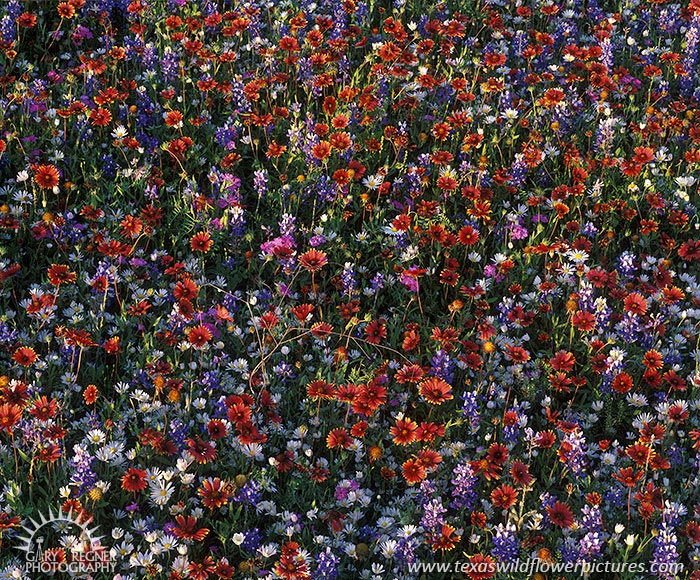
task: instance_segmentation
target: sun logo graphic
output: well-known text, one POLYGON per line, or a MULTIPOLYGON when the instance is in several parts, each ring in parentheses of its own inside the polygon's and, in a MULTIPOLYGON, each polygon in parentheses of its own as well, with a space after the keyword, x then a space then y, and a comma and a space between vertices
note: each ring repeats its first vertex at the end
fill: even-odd
POLYGON ((98 572, 113 572, 115 564, 110 557, 109 549, 102 544, 102 538, 97 527, 90 527, 92 517, 84 521, 80 514, 71 511, 65 514, 60 511, 54 512, 50 507, 48 515, 41 513, 38 520, 31 518, 21 528, 16 549, 25 554, 25 572, 36 578, 36 574, 53 575, 57 573, 68 573, 72 578, 91 577, 98 572))

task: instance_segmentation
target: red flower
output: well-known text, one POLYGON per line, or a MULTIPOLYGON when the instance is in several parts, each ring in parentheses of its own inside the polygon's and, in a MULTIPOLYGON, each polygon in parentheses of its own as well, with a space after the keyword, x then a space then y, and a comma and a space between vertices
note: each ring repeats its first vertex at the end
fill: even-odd
POLYGON ((308 384, 307 385, 307 396, 313 401, 318 401, 322 399, 332 399, 335 394, 335 389, 333 385, 323 380, 315 380, 308 384))
POLYGON ((634 150, 635 155, 632 160, 636 164, 644 164, 653 161, 655 157, 655 153, 653 148, 649 147, 636 147, 634 150))
POLYGON ((176 526, 173 527, 173 531, 175 536, 181 539, 191 539, 200 542, 206 537, 210 530, 206 528, 197 528, 197 522, 196 518, 189 516, 178 515, 175 519, 176 526))
POLYGON ((104 342, 103 349, 109 354, 115 354, 119 352, 120 341, 120 337, 113 337, 104 342))
POLYGON ((688 523, 686 527, 685 532, 690 542, 694 544, 700 544, 700 524, 693 521, 688 523))
POLYGON ((553 524, 563 528, 571 528, 574 522, 574 516, 569 506, 565 503, 556 500, 554 506, 547 507, 546 510, 550 520, 553 524))
POLYGON ((458 236, 460 243, 466 246, 470 246, 476 243, 479 239, 479 232, 472 226, 464 226, 459 232, 458 236))
POLYGON ((419 460, 415 459, 409 459, 402 464, 402 473, 407 482, 411 485, 418 483, 426 478, 427 474, 427 470, 419 460))
POLYGON ((507 462, 509 454, 507 448, 503 445, 499 443, 492 443, 487 451, 487 458, 490 463, 497 465, 502 465, 507 462))
POLYGON ((212 333, 205 325, 201 324, 196 327, 189 330, 188 335, 188 341, 196 348, 201 348, 209 342, 212 337, 212 333))
POLYGON ((494 559, 489 556, 485 556, 481 554, 475 554, 469 557, 469 565, 467 571, 467 576, 472 580, 487 580, 494 577, 496 572, 496 563, 494 559))
POLYGON ((440 534, 428 534, 428 541, 434 551, 440 550, 441 551, 449 551, 453 549, 461 539, 461 536, 455 533, 455 528, 446 524, 441 527, 440 534))
POLYGON ((515 484, 522 487, 527 487, 533 480, 533 476, 529 473, 528 466, 524 463, 520 461, 514 461, 511 467, 510 473, 512 477, 515 484))
POLYGON ((24 346, 20 347, 14 352, 12 357, 15 362, 22 366, 28 367, 32 365, 37 359, 36 353, 33 348, 24 346))
POLYGON ((416 438, 416 431, 418 427, 417 423, 410 419, 400 419, 396 421, 396 425, 390 428, 390 433, 393 438, 393 442, 398 445, 407 445, 414 442, 416 438))
POLYGON ((112 115, 110 111, 106 109, 102 108, 98 108, 91 111, 89 117, 92 124, 96 126, 105 127, 109 124, 112 119, 112 115))
POLYGON ((29 413, 41 421, 46 421, 54 416, 57 410, 57 402, 55 398, 50 400, 44 395, 35 401, 29 413))
POLYGON ((491 495, 491 499, 495 507, 498 507, 505 510, 510 508, 517 502, 518 492, 510 485, 505 484, 492 491, 491 495))
POLYGON ((646 312, 648 307, 647 303, 645 299, 641 294, 637 293, 630 293, 624 300, 624 307, 626 312, 630 312, 634 314, 640 315, 644 315, 646 312))
POLYGON ((515 363, 522 363, 527 362, 530 358, 529 352, 521 347, 515 346, 506 346, 506 358, 513 361, 515 363))
POLYGON ((331 155, 331 144, 327 141, 321 141, 313 147, 311 152, 314 158, 319 160, 324 161, 331 155))
POLYGON ((555 371, 569 372, 573 369, 576 362, 575 356, 571 352, 560 350, 549 361, 555 371))
POLYGON ((189 564, 187 570, 189 578, 193 580, 205 580, 209 578, 209 574, 214 572, 215 570, 214 562, 212 558, 208 556, 203 562, 199 563, 193 562, 189 564))
POLYGON ((627 447, 626 452, 627 456, 638 466, 642 467, 649 463, 652 458, 656 455, 656 452, 649 446, 640 443, 636 443, 627 447))
POLYGON ((60 171, 53 165, 40 165, 35 168, 35 174, 34 179, 38 186, 43 189, 52 189, 60 184, 60 171))
POLYGON ((219 419, 211 419, 207 425, 207 430, 212 440, 223 438, 227 435, 227 428, 225 423, 219 419))
POLYGON ((52 285, 57 287, 64 283, 72 283, 77 280, 77 276, 75 272, 70 271, 68 265, 62 265, 52 264, 48 271, 48 275, 49 281, 52 285))
POLYGON ((452 387, 447 382, 440 378, 436 377, 431 377, 421 383, 419 391, 421 396, 425 398, 428 403, 437 405, 452 399, 452 387))
POLYGON ((621 393, 625 393, 631 390, 633 383, 632 377, 626 372, 622 372, 615 376, 612 382, 612 387, 616 392, 621 393))
POLYGON ((404 365, 396 374, 394 378, 399 384, 410 383, 419 383, 425 373, 420 366, 416 364, 412 364, 410 365, 404 365))
POLYGON ((96 385, 90 383, 84 390, 82 395, 84 399, 86 404, 91 405, 95 403, 97 398, 98 392, 96 385))
POLYGON ((678 250, 678 255, 682 258, 687 261, 700 260, 700 240, 690 240, 682 243, 678 250))
POLYGON ((164 119, 166 126, 171 127, 182 127, 182 124, 184 117, 182 113, 176 110, 172 110, 166 114, 164 119))
POLYGON ((134 494, 145 489, 148 485, 146 479, 146 472, 142 470, 134 468, 129 468, 126 472, 122 479, 121 487, 126 491, 133 492, 134 494))
POLYGON ((311 249, 300 256, 299 261, 302 266, 308 271, 313 273, 319 270, 328 263, 327 257, 324 252, 315 249, 311 249))
POLYGON ((73 5, 69 2, 60 2, 57 7, 57 11, 60 17, 63 18, 70 19, 74 17, 75 13, 75 9, 73 5))
POLYGON ((7 403, 0 405, 0 430, 4 430, 11 434, 14 425, 20 420, 22 413, 21 407, 12 403, 7 403))
POLYGON ((186 440, 189 452, 197 463, 204 464, 209 462, 216 458, 217 454, 216 448, 210 443, 203 441, 199 436, 194 439, 191 438, 186 440))
POLYGON ((431 449, 424 449, 418 453, 417 459, 427 470, 431 470, 437 467, 442 461, 441 455, 437 452, 431 449))
POLYGON ((341 428, 339 428, 331 431, 328 436, 326 442, 328 448, 331 449, 338 447, 345 449, 349 448, 352 444, 352 439, 346 430, 341 428))
POLYGON ((574 327, 584 332, 592 331, 595 327, 596 321, 595 317, 592 313, 583 311, 578 311, 574 313, 572 319, 572 323, 574 327))
POLYGON ((421 423, 416 431, 416 439, 421 442, 430 442, 434 441, 436 437, 443 437, 445 432, 444 425, 438 424, 431 422, 421 422, 421 423))
POLYGON ((211 249, 213 242, 209 233, 205 232, 199 232, 191 237, 190 242, 191 250, 203 253, 207 253, 211 249))
POLYGON ((339 402, 350 404, 354 401, 359 392, 358 386, 350 383, 343 385, 339 385, 336 390, 335 397, 339 402))
POLYGON ((649 369, 660 370, 663 366, 663 357, 658 351, 654 350, 648 350, 645 354, 641 363, 649 369))
POLYGON ((380 344, 387 336, 387 328, 384 322, 380 320, 374 320, 366 325, 364 332, 366 341, 373 344, 380 344))
POLYGON ((274 571, 276 575, 287 580, 304 580, 310 578, 309 569, 309 565, 304 557, 298 552, 299 546, 294 542, 286 542, 282 547, 280 560, 275 564, 274 571))
POLYGON ((198 490, 198 494, 202 500, 203 505, 211 510, 217 509, 227 504, 231 495, 231 489, 230 484, 221 480, 219 477, 215 477, 206 479, 198 490))
POLYGON ((635 486, 636 484, 645 474, 641 471, 636 471, 631 467, 629 468, 622 468, 619 472, 612 475, 612 477, 631 488, 635 486))

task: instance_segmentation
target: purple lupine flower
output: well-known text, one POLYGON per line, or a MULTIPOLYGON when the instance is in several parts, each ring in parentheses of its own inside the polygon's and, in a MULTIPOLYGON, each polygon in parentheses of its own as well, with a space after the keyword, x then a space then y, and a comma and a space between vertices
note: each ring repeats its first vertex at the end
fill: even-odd
POLYGON ((435 376, 444 379, 447 383, 452 383, 454 379, 454 373, 455 363, 447 354, 444 350, 441 349, 436 352, 431 361, 431 374, 435 376))
POLYGON ((493 539, 493 547, 491 554, 500 562, 510 562, 514 561, 518 558, 520 549, 519 545, 519 541, 515 533, 517 528, 509 523, 508 525, 500 524, 495 529, 495 533, 493 539))
POLYGON ((587 465, 586 450, 586 441, 582 431, 577 428, 565 435, 563 443, 569 449, 563 453, 567 466, 575 476, 583 476, 587 465))
POLYGON ((419 524, 426 530, 432 531, 435 530, 439 530, 447 521, 442 517, 447 511, 439 498, 433 498, 424 505, 424 513, 419 524))
POLYGON ((254 172, 254 178, 253 182, 254 188, 259 197, 263 197, 267 194, 268 186, 267 188, 268 180, 267 171, 263 169, 254 172))
POLYGON ((320 553, 316 556, 317 566, 316 570, 312 574, 312 578, 323 580, 332 580, 339 577, 338 566, 340 562, 340 558, 332 552, 330 548, 327 547, 325 551, 320 553))
POLYGON ((472 433, 477 432, 480 418, 478 398, 476 392, 466 392, 461 395, 463 402, 461 409, 462 414, 469 420, 472 433))
POLYGON ((469 510, 473 509, 477 499, 477 495, 475 489, 478 479, 474 473, 469 462, 465 461, 456 466, 453 471, 454 478, 451 481, 453 486, 451 494, 453 499, 450 504, 453 507, 458 508, 465 507, 469 510))
POLYGON ((346 262, 344 265, 342 274, 341 275, 341 281, 343 285, 343 295, 348 297, 352 297, 356 292, 357 282, 355 278, 355 274, 354 265, 350 262, 346 262))
POLYGON ((81 494, 92 486, 97 481, 97 477, 92 467, 95 458, 89 452, 86 448, 81 445, 77 444, 73 448, 74 455, 70 461, 70 468, 72 473, 70 483, 77 487, 77 493, 81 494))

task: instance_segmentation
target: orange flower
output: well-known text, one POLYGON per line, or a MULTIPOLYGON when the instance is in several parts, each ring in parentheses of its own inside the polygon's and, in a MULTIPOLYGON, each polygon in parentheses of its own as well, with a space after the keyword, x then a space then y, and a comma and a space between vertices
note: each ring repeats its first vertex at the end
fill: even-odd
POLYGON ((419 460, 415 459, 409 459, 402 464, 402 473, 407 482, 411 485, 415 484, 425 479, 427 475, 427 470, 419 460))
POLYGON ((428 403, 437 405, 452 399, 452 387, 447 382, 440 378, 436 377, 430 377, 430 378, 422 382, 419 390, 421 396, 425 398, 428 403))
POLYGON ((29 367, 37 360, 37 356, 33 348, 29 347, 19 347, 13 354, 13 360, 22 366, 29 367))
POLYGON ((467 575, 470 580, 486 580, 494 577, 496 572, 496 562, 489 556, 485 556, 481 554, 475 554, 469 557, 469 565, 467 575))
POLYGON ((306 270, 313 273, 319 270, 328 263, 327 257, 324 252, 315 249, 311 249, 300 256, 299 261, 306 270))
POLYGON ((329 157, 331 153, 331 146, 329 142, 325 141, 321 141, 313 147, 311 152, 314 158, 323 161, 329 157))
POLYGON ((98 392, 97 385, 91 384, 84 389, 83 393, 83 397, 86 403, 86 404, 90 405, 95 403, 97 398, 98 392))
POLYGON ((211 510, 217 509, 227 504, 230 497, 230 486, 218 477, 206 479, 198 490, 198 494, 202 500, 204 506, 211 510))
POLYGON ((165 115, 165 122, 166 126, 178 128, 182 127, 183 118, 184 118, 182 113, 176 110, 172 110, 165 115))
POLYGON ((112 119, 112 115, 110 111, 106 109, 102 108, 98 108, 91 111, 89 115, 90 120, 93 126, 105 127, 109 124, 112 119))
POLYGON ((189 330, 188 335, 188 341, 196 348, 202 348, 206 344, 212 339, 212 333, 205 325, 201 324, 189 330))
POLYGON ((455 533, 455 528, 446 524, 442 526, 440 534, 429 534, 428 539, 433 550, 449 551, 453 549, 461 539, 461 536, 455 533))
POLYGON ((190 241, 190 245, 192 250, 204 253, 208 252, 211 248, 213 244, 210 234, 206 232, 199 232, 191 237, 190 241))
POLYGON ((134 494, 145 489, 148 485, 146 479, 146 472, 135 468, 129 468, 126 472, 122 479, 121 487, 126 491, 133 492, 134 494))
POLYGON ((417 423, 410 419, 401 419, 396 421, 396 425, 390 428, 390 433, 393 438, 393 442, 398 445, 407 445, 415 441, 416 437, 415 433, 418 427, 417 423))
POLYGON ((518 492, 510 485, 505 484, 492 491, 491 495, 491 499, 494 505, 495 506, 506 510, 513 506, 517 502, 518 492))
POLYGON ((58 408, 56 399, 49 400, 44 394, 39 399, 35 400, 29 413, 41 421, 46 421, 54 416, 58 408))
POLYGON ((592 331, 595 327, 596 322, 595 317, 592 313, 583 311, 577 311, 572 318, 572 323, 574 327, 584 332, 592 331))
POLYGON ((344 449, 348 449, 352 444, 352 439, 346 430, 341 428, 339 428, 331 431, 328 436, 326 443, 328 448, 331 449, 338 447, 342 447, 344 449))
POLYGON ((620 393, 624 393, 629 392, 633 385, 632 377, 626 372, 622 372, 615 376, 612 383, 612 387, 616 392, 620 393))
POLYGON ((641 294, 637 293, 630 293, 624 300, 624 307, 626 312, 630 312, 634 314, 640 315, 644 315, 646 312, 648 307, 647 303, 645 299, 641 294))
POLYGON ((20 420, 22 413, 22 409, 17 405, 10 403, 6 403, 0 406, 0 430, 12 431, 12 427, 20 420))
POLYGON ((68 265, 62 265, 52 264, 48 271, 49 282, 54 286, 59 286, 63 283, 72 283, 77 280, 77 276, 75 272, 70 271, 68 265))
POLYGON ((69 19, 74 17, 75 13, 75 9, 71 3, 67 2, 62 2, 58 4, 57 9, 58 13, 61 18, 65 18, 69 19))
POLYGON ((34 179, 38 186, 43 189, 52 189, 60 184, 60 174, 58 169, 53 165, 49 164, 47 165, 40 165, 35 168, 35 174, 34 179))

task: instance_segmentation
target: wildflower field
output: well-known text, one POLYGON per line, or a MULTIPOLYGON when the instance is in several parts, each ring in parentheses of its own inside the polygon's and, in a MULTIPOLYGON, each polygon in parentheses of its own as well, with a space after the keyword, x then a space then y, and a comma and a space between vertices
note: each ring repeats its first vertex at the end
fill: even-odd
POLYGON ((494 564, 533 559, 548 564, 637 563, 646 572, 591 574, 591 579, 700 578, 700 200, 700 0, 454 0, 438 4, 424 0, 3 0, 0 11, 0 578, 185 579, 278 579, 559 578, 566 574, 497 573, 494 564), (471 564, 453 577, 415 568, 425 562, 471 564), (29 555, 45 564, 40 573, 27 571, 29 555), (69 564, 110 563, 99 571, 69 564))

